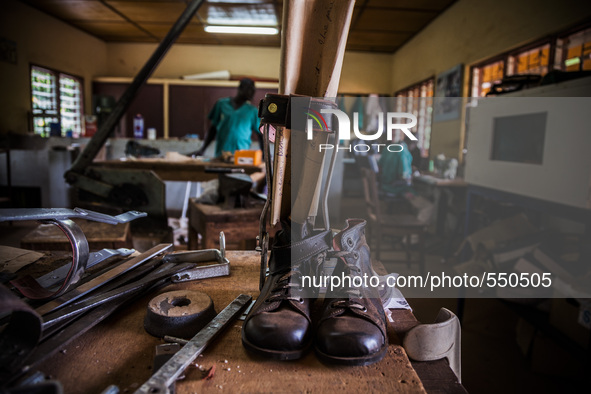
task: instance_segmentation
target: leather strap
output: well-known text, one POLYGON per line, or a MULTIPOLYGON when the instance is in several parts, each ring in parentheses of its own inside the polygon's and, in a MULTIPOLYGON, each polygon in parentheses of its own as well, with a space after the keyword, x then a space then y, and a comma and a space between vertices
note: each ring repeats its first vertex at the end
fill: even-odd
MULTIPOLYGON (((326 230, 317 234, 298 242, 292 243, 289 245, 278 247, 274 247, 272 251, 275 261, 291 261, 291 264, 298 264, 320 253, 329 249, 332 241, 332 235, 330 230, 326 230)), ((270 267, 273 272, 275 267, 270 267)))
POLYGON ((7 325, 0 334, 0 387, 2 387, 12 379, 17 371, 22 366, 41 338, 42 328, 42 320, 35 310, 34 310, 21 299, 17 297, 7 288, 0 284, 0 315, 9 314, 11 317, 7 325))

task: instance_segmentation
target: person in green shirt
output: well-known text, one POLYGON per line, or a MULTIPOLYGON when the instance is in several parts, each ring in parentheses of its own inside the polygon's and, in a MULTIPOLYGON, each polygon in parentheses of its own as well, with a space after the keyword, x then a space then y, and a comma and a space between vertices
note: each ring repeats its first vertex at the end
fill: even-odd
POLYGON ((202 156, 209 145, 215 139, 216 143, 214 156, 217 158, 227 155, 233 155, 236 150, 246 149, 250 149, 251 145, 251 136, 254 131, 259 139, 259 143, 262 147, 262 137, 259 131, 259 121, 257 108, 250 103, 254 95, 255 90, 254 81, 249 78, 244 78, 240 82, 236 96, 222 98, 217 101, 208 116, 211 122, 211 126, 206 134, 204 142, 201 148, 193 154, 197 156, 202 156))
POLYGON ((378 178, 379 187, 382 194, 384 195, 388 213, 409 213, 413 214, 420 220, 429 224, 433 216, 434 206, 432 202, 420 195, 412 188, 413 158, 412 151, 416 148, 417 141, 405 137, 404 141, 399 144, 403 146, 402 152, 395 152, 383 151, 378 164, 380 172, 378 178), (391 201, 404 202, 402 205, 395 204, 391 201))
POLYGON ((380 191, 391 197, 402 197, 409 193, 414 194, 411 186, 412 176, 412 164, 413 158, 409 146, 417 142, 406 137, 400 144, 403 148, 401 152, 391 152, 387 150, 383 150, 378 163, 379 169, 379 173, 378 180, 380 191))

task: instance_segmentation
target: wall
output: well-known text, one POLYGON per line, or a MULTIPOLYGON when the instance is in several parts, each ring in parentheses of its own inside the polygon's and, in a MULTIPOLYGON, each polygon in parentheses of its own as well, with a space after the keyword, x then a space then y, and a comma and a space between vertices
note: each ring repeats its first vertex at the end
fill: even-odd
POLYGON ((85 112, 91 113, 91 82, 94 77, 105 72, 107 49, 104 42, 24 4, 13 0, 3 0, 0 4, 0 37, 16 42, 17 52, 17 65, 0 61, 0 84, 2 91, 0 98, 0 133, 12 132, 25 134, 28 130, 27 114, 31 108, 29 68, 32 63, 61 71, 84 78, 85 102, 85 112))
POLYGON ((346 51, 344 57, 343 66, 339 88, 339 92, 346 93, 376 93, 382 95, 392 95, 391 85, 392 77, 391 69, 392 65, 392 55, 388 54, 376 54, 361 52, 352 52, 346 51))
MULTIPOLYGON (((154 72, 153 77, 162 78, 179 78, 180 76, 222 70, 228 70, 233 75, 248 75, 267 78, 279 79, 280 48, 272 48, 231 46, 212 46, 179 44, 172 47, 154 72)), ((350 93, 377 93, 388 94, 390 85, 391 55, 350 52, 346 52, 344 60, 339 91, 350 93)), ((107 46, 107 68, 105 76, 132 77, 136 74, 156 48, 155 44, 110 43, 107 46)))
MULTIPOLYGON (((458 64, 465 64, 464 78, 466 90, 469 77, 469 65, 543 37, 549 34, 566 28, 591 15, 591 2, 572 0, 559 1, 547 0, 459 0, 392 56, 391 90, 395 91, 443 72, 458 64)), ((444 153, 447 157, 458 157, 463 139, 463 124, 462 120, 433 123, 430 154, 444 153)))

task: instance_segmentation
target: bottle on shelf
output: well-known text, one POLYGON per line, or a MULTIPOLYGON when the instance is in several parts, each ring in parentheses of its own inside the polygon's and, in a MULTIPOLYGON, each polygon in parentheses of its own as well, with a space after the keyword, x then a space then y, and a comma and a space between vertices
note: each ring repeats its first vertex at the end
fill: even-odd
POLYGON ((139 139, 145 138, 144 137, 144 120, 142 115, 140 114, 136 114, 134 118, 133 125, 134 134, 134 138, 139 139))

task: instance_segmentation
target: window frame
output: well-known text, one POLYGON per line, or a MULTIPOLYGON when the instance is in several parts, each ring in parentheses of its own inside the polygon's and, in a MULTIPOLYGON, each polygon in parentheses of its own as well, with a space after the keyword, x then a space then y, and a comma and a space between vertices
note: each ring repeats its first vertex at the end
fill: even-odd
POLYGON ((478 87, 478 95, 473 94, 476 89, 474 85, 475 81, 474 76, 475 69, 481 69, 486 66, 495 63, 499 61, 503 61, 503 78, 514 75, 520 75, 514 70, 508 75, 508 67, 510 58, 517 58, 519 54, 529 51, 538 47, 549 45, 548 64, 548 73, 555 70, 560 70, 566 72, 564 62, 566 54, 563 48, 559 48, 559 41, 566 39, 570 36, 591 28, 591 20, 577 25, 557 33, 551 34, 526 44, 491 57, 471 65, 469 69, 470 74, 469 81, 469 91, 470 97, 480 97, 481 87, 478 87), (557 59, 559 49, 562 53, 560 59, 557 59))
POLYGON ((43 137, 48 137, 52 134, 44 125, 44 129, 41 133, 35 132, 35 124, 36 118, 47 118, 55 117, 59 126, 61 138, 67 136, 67 130, 64 130, 63 121, 64 116, 61 111, 66 108, 62 108, 62 89, 61 82, 62 78, 69 78, 75 80, 79 86, 79 102, 78 106, 79 124, 79 130, 72 132, 72 137, 80 137, 84 135, 85 128, 84 121, 84 77, 38 64, 30 63, 29 68, 29 82, 31 113, 31 123, 30 128, 34 133, 43 137), (53 76, 55 83, 55 91, 54 95, 56 112, 55 115, 51 114, 46 114, 45 111, 39 114, 34 113, 35 109, 33 103, 34 94, 33 83, 33 71, 38 68, 43 72, 49 73, 53 76))
MULTIPOLYGON (((413 98, 424 99, 427 104, 425 108, 419 107, 417 118, 416 132, 412 132, 418 137, 417 145, 421 152, 421 157, 428 158, 430 153, 430 143, 433 120, 433 102, 435 87, 435 77, 434 75, 418 82, 396 91, 393 96, 396 99, 401 98, 406 99, 413 98), (430 83, 430 95, 417 97, 404 95, 418 88, 419 90, 430 83), (419 112, 424 111, 430 113, 421 116, 419 112), (424 120, 426 124, 421 124, 424 120), (427 133, 427 128, 429 129, 427 133)), ((396 138, 402 138, 401 133, 398 129, 396 132, 396 138)), ((397 113, 400 108, 396 108, 397 113)), ((405 113, 408 108, 405 108, 404 111, 405 113)))
MULTIPOLYGON (((555 47, 557 50, 559 46, 558 43, 559 40, 564 40, 572 36, 587 30, 591 29, 591 21, 567 30, 556 35, 555 42, 555 47)), ((562 68, 566 68, 565 62, 567 59, 567 54, 561 46, 561 56, 559 60, 559 66, 562 68)), ((579 63, 579 70, 575 71, 570 71, 573 72, 582 71, 584 61, 579 63)), ((555 61, 556 65, 556 58, 555 61)))

